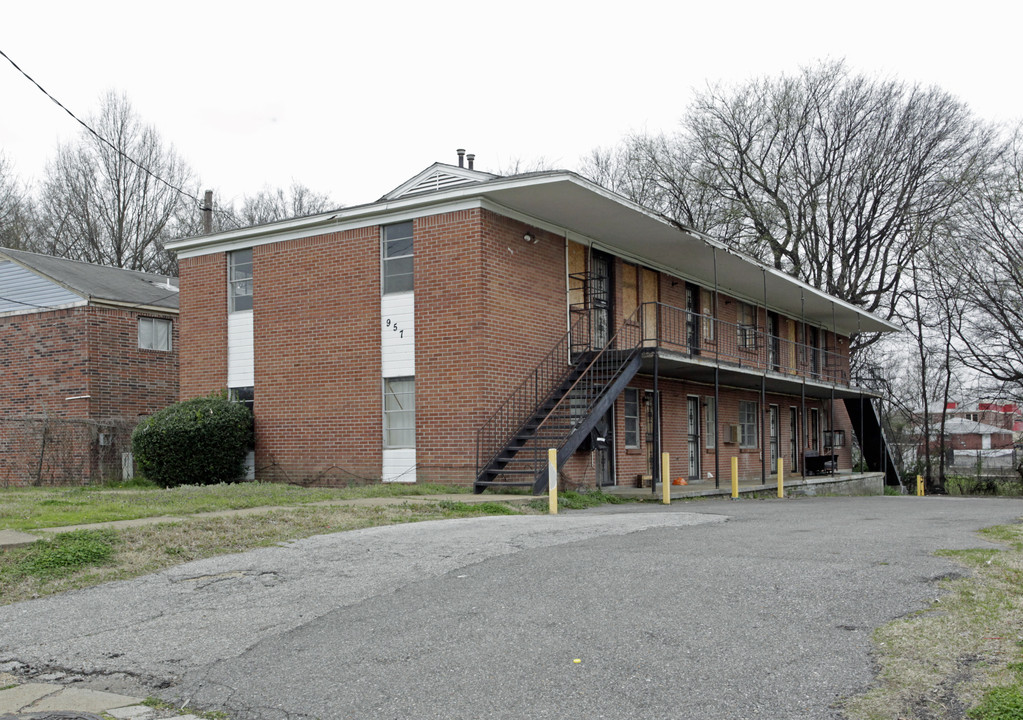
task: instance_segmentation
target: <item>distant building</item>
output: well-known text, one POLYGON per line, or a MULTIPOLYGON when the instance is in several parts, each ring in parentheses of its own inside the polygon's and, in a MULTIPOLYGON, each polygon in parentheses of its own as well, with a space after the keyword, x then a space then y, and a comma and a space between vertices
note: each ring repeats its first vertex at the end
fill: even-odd
POLYGON ((130 433, 140 415, 147 415, 178 400, 177 322, 178 291, 176 278, 89 264, 44 255, 0 248, 0 485, 89 483, 122 477, 122 469, 130 471, 130 433))

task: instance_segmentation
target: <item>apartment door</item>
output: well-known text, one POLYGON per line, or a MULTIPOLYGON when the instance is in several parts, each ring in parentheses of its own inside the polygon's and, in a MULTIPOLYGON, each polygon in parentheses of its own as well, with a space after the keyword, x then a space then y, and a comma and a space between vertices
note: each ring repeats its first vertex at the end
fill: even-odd
POLYGON ((798 411, 796 407, 790 407, 790 443, 790 473, 799 473, 799 445, 798 422, 798 411))
POLYGON ((644 426, 645 434, 644 438, 647 451, 647 474, 652 476, 658 461, 656 442, 655 409, 654 392, 647 389, 644 393, 645 421, 644 426))
POLYGON ((699 397, 690 395, 687 399, 687 427, 688 475, 689 479, 700 479, 700 447, 701 443, 699 397))
POLYGON ((594 250, 591 257, 590 276, 590 290, 589 295, 591 314, 593 348, 598 349, 604 347, 610 339, 612 332, 612 258, 607 254, 594 250))
POLYGON ((686 345, 689 353, 695 355, 699 354, 700 349, 700 321, 701 317, 700 312, 700 289, 696 286, 686 283, 686 321, 685 325, 686 341, 686 345))
POLYGON ((613 406, 604 417, 599 421, 591 434, 593 443, 596 480, 598 486, 610 486, 616 484, 616 477, 614 467, 614 429, 613 406))
POLYGON ((780 370, 781 358, 781 353, 779 332, 780 326, 778 314, 773 312, 767 312, 768 354, 768 369, 776 371, 780 370))
POLYGON ((780 414, 778 405, 771 405, 769 408, 769 440, 771 464, 771 472, 776 471, 778 460, 780 457, 780 414))

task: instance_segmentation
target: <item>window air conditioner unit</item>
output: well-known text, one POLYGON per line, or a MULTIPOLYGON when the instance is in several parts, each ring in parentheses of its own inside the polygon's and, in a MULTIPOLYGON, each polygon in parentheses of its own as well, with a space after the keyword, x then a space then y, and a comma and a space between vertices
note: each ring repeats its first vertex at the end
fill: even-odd
POLYGON ((741 429, 739 424, 732 424, 727 426, 726 443, 735 444, 739 443, 741 434, 741 429))

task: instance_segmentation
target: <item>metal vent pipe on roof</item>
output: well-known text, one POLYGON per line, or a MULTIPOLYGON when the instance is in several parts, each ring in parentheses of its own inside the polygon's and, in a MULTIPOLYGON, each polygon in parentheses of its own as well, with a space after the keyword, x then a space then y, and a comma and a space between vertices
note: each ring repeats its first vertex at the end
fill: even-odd
POLYGON ((467 154, 466 159, 467 157, 468 169, 473 170, 475 154, 467 154))
POLYGON ((458 156, 458 167, 464 167, 464 161, 465 149, 457 149, 456 152, 458 156))

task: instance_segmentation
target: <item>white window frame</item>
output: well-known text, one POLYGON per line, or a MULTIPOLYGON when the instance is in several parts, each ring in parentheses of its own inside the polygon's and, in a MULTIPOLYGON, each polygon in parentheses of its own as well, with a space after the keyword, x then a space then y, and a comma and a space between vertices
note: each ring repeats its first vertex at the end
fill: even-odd
POLYGON ((624 410, 623 414, 624 422, 624 429, 625 447, 628 449, 640 449, 640 408, 639 389, 635 388, 626 388, 624 395, 624 410), (634 438, 630 443, 630 432, 634 438), (634 412, 630 414, 630 404, 634 412))
POLYGON ((171 320, 166 318, 138 317, 138 349, 168 352, 173 350, 173 324, 171 320))
POLYGON ((755 401, 739 400, 740 449, 754 449, 758 447, 759 431, 759 424, 758 409, 759 403, 755 401))
POLYGON ((228 311, 232 313, 252 310, 253 304, 253 252, 251 248, 228 252, 228 311))
POLYGON ((384 448, 390 449, 401 448, 415 448, 415 381, 414 376, 383 378, 382 388, 383 392, 382 404, 383 412, 383 438, 384 448), (405 439, 400 437, 399 433, 406 433, 405 439))
POLYGON ((381 227, 381 284, 382 294, 390 294, 414 291, 414 225, 412 220, 381 227), (394 268, 405 266, 405 260, 412 266, 408 272, 395 272, 394 268), (392 255, 392 249, 408 240, 408 250, 396 249, 392 255), (408 281, 403 280, 407 277, 408 281))
POLYGON ((717 425, 716 403, 714 397, 710 396, 704 398, 705 426, 705 449, 712 450, 716 448, 717 425))

